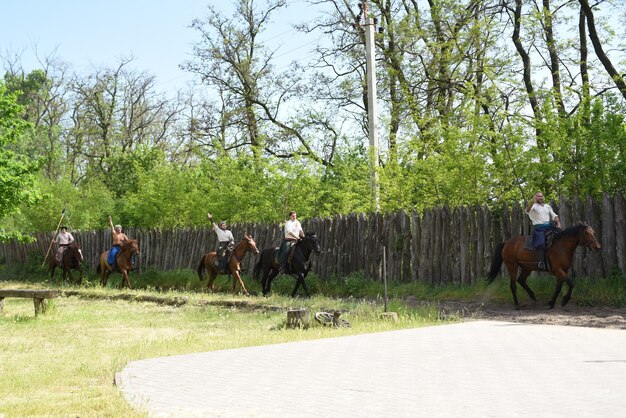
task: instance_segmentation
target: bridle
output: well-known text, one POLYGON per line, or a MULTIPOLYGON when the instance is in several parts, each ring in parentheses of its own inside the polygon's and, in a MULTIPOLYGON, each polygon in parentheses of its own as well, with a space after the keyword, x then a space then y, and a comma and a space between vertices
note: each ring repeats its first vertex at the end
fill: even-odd
POLYGON ((585 245, 591 250, 595 250, 596 248, 591 246, 595 243, 599 243, 599 242, 593 233, 593 228, 590 226, 586 226, 586 228, 582 231, 587 233, 588 229, 592 231, 590 235, 594 238, 590 240, 589 240, 587 236, 586 234, 585 236, 585 245))

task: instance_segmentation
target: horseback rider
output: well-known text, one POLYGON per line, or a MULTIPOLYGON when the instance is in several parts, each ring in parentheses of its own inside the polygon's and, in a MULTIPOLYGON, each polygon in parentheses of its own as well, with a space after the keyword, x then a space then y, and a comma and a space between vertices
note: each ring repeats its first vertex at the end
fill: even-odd
POLYGON ((58 263, 62 262, 63 255, 69 245, 70 244, 75 241, 71 233, 68 232, 66 225, 62 226, 60 231, 56 237, 55 241, 57 245, 56 259, 58 263))
POLYGON ((277 260, 280 266, 281 272, 286 271, 286 267, 292 256, 294 246, 298 241, 299 239, 304 238, 305 234, 300 223, 297 219, 297 215, 295 211, 289 211, 289 218, 285 224, 283 240, 277 254, 277 260))
POLYGON ((129 239, 126 235, 122 230, 122 226, 118 224, 114 226, 112 220, 111 216, 109 216, 109 223, 112 233, 112 247, 108 254, 107 263, 112 266, 114 266, 117 255, 121 249, 122 245, 129 239))
POLYGON ((532 236, 533 246, 537 252, 538 260, 538 267, 541 271, 547 269, 545 254, 546 238, 546 232, 553 230, 556 228, 561 229, 560 219, 549 204, 544 203, 544 197, 542 192, 536 192, 528 204, 525 210, 529 217, 532 223, 532 236))
POLYGON ((235 246, 235 241, 232 232, 228 229, 225 221, 220 221, 219 224, 215 224, 212 220, 212 214, 207 212, 208 219, 212 222, 213 228, 217 236, 218 242, 217 256, 218 262, 218 270, 226 270, 226 263, 231 253, 235 246))

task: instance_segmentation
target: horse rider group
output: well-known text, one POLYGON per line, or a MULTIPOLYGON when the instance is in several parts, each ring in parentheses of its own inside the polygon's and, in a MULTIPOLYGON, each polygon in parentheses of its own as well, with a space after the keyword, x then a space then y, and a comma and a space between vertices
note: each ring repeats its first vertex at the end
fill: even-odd
MULTIPOLYGON (((288 219, 285 224, 283 238, 277 254, 277 258, 276 263, 280 265, 280 271, 284 272, 293 255, 293 251, 298 240, 305 236, 304 232, 300 223, 297 219, 297 215, 295 211, 290 211, 288 219)), ((226 221, 221 221, 217 224, 213 222, 213 218, 211 213, 207 213, 207 217, 212 224, 213 231, 217 234, 218 247, 216 251, 218 263, 218 270, 223 271, 227 271, 227 264, 231 253, 235 246, 235 241, 232 232, 228 229, 226 221)))
MULTIPOLYGON (((112 235, 112 247, 109 252, 107 259, 107 263, 114 266, 116 257, 125 241, 129 239, 127 235, 123 231, 121 225, 113 225, 111 216, 108 217, 112 235)), ((60 231, 57 235, 54 241, 57 245, 57 250, 55 257, 57 262, 61 263, 63 255, 71 243, 75 241, 73 235, 68 230, 67 225, 60 226, 60 231)))

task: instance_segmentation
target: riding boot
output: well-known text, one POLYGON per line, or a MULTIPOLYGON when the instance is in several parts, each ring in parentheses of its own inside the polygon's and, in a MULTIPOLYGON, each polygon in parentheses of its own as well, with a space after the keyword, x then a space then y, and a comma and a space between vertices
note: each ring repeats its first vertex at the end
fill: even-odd
POLYGON ((539 271, 545 271, 547 270, 546 266, 545 253, 545 248, 538 248, 536 249, 537 253, 538 266, 537 264, 537 266, 539 271))

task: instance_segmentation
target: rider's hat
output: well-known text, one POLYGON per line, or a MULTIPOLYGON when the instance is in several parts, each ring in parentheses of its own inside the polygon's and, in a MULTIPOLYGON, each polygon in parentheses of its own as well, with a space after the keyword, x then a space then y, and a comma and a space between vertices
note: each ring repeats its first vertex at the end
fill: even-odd
POLYGON ((67 230, 68 229, 66 225, 64 225, 60 227, 62 228, 60 229, 64 229, 67 230))
POLYGON ((219 222, 218 226, 222 226, 222 225, 226 226, 226 221, 223 220, 219 222))

